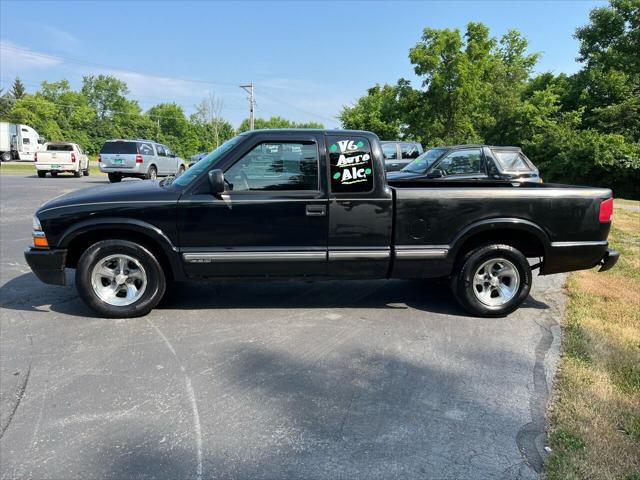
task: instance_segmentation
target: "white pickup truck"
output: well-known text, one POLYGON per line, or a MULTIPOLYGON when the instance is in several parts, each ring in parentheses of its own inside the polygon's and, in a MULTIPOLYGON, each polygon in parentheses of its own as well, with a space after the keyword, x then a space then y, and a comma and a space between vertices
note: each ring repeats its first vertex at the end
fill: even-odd
POLYGON ((49 142, 44 145, 43 150, 37 152, 35 156, 35 164, 38 176, 43 179, 48 171, 54 177, 61 172, 69 172, 73 173, 75 177, 85 176, 89 176, 89 163, 88 156, 84 154, 79 145, 67 142, 49 142))

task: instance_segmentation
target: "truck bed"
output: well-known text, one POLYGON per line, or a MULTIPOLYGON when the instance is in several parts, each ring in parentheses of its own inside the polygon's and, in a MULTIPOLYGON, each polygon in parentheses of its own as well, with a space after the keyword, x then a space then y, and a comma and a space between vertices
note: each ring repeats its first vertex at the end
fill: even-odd
POLYGON ((465 238, 481 230, 500 239, 500 230, 516 227, 524 239, 528 238, 534 243, 528 248, 523 244, 523 250, 531 257, 537 256, 543 249, 545 258, 541 273, 546 274, 592 267, 596 265, 606 250, 610 223, 600 223, 598 217, 600 203, 612 196, 610 189, 548 184, 513 184, 509 182, 463 182, 421 181, 417 182, 391 182, 395 205, 394 228, 394 244, 398 253, 393 276, 422 276, 429 270, 436 276, 451 269, 456 252, 464 245, 465 238), (429 258, 430 262, 413 262, 422 250, 426 250, 422 258, 429 258), (413 256, 408 254, 403 257, 402 250, 415 252, 413 256))

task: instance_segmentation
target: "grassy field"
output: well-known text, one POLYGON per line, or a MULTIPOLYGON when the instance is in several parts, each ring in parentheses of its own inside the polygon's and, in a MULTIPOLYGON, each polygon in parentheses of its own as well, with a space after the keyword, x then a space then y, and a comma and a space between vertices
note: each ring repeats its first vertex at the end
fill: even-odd
MULTIPOLYGON (((16 164, 12 164, 0 163, 0 173, 30 174, 36 175, 36 169, 33 163, 16 164)), ((90 165, 90 175, 105 175, 104 173, 100 172, 99 168, 95 165, 90 165)), ((67 173, 64 173, 60 175, 71 175, 67 173)))
MULTIPOLYGON (((597 269, 571 274, 567 286, 569 301, 566 317, 563 321, 562 355, 552 401, 549 409, 551 453, 545 465, 546 478, 556 480, 589 479, 609 479, 640 480, 640 211, 618 207, 615 211, 609 243, 622 254, 618 264, 609 272, 597 273, 597 269)), ((624 201, 617 204, 640 206, 638 201, 624 201)))

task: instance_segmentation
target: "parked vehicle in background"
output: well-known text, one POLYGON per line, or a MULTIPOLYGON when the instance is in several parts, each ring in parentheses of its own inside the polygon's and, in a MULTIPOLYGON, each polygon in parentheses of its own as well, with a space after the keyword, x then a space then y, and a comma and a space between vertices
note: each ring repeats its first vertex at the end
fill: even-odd
POLYGON ((70 172, 76 177, 85 176, 89 176, 89 159, 78 144, 66 142, 47 142, 44 146, 43 150, 35 153, 34 157, 36 170, 39 178, 44 178, 48 172, 54 177, 59 173, 70 172))
MULTIPOLYGON (((95 312, 108 317, 132 317, 146 314, 161 300, 169 280, 320 278, 356 279, 449 277, 455 297, 473 315, 502 316, 516 309, 527 298, 533 279, 532 270, 539 268, 542 275, 592 268, 611 269, 618 259, 618 252, 608 248, 607 238, 611 225, 613 198, 609 189, 507 181, 457 183, 454 188, 444 182, 425 182, 421 185, 387 183, 381 147, 375 134, 361 131, 296 129, 292 130, 256 130, 240 134, 219 147, 179 177, 158 182, 138 182, 77 191, 52 200, 37 211, 33 221, 33 244, 25 253, 26 260, 38 278, 47 283, 65 284, 64 268, 76 268, 75 282, 81 297, 95 312)), ((344 295, 349 296, 349 286, 344 283, 344 295)))
POLYGON ((0 160, 5 161, 16 160, 33 161, 35 153, 42 149, 42 145, 44 140, 35 129, 27 125, 4 122, 0 122, 0 160))
POLYGON ((397 171, 403 168, 424 152, 421 144, 417 142, 399 141, 380 141, 385 161, 385 167, 387 171, 397 171))
POLYGON ((107 173, 110 182, 120 182, 122 178, 129 177, 141 178, 154 180, 160 176, 176 175, 185 171, 184 161, 174 153, 167 146, 148 140, 130 140, 118 139, 105 142, 98 157, 99 167, 102 172, 107 173))
POLYGON ((190 157, 190 162, 189 160, 188 168, 190 168, 203 158, 208 155, 208 152, 203 152, 194 155, 190 157))
POLYGON ((434 180, 493 180, 542 183, 537 169, 518 147, 476 145, 458 145, 432 148, 404 167, 401 171, 390 173, 388 177, 390 181, 434 180))

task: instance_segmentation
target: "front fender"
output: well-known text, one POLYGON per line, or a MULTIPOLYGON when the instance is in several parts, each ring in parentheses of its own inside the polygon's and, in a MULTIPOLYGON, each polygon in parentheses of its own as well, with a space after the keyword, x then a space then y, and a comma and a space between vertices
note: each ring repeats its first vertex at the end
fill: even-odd
POLYGON ((78 236, 91 231, 116 229, 121 230, 128 230, 143 234, 150 237, 158 243, 168 255, 170 252, 177 253, 178 249, 171 241, 166 234, 157 227, 144 221, 129 218, 105 217, 106 218, 87 219, 71 226, 61 235, 58 244, 59 248, 67 248, 71 241, 78 236))

